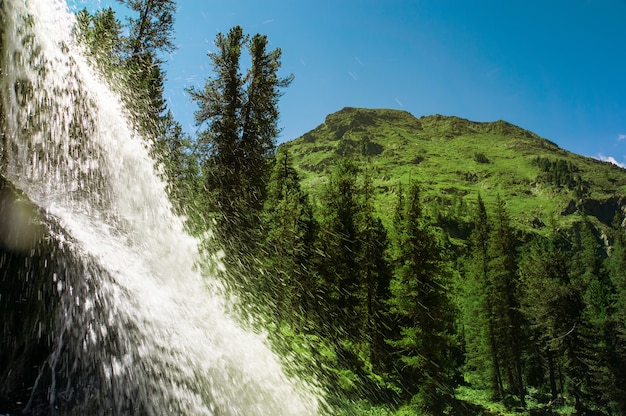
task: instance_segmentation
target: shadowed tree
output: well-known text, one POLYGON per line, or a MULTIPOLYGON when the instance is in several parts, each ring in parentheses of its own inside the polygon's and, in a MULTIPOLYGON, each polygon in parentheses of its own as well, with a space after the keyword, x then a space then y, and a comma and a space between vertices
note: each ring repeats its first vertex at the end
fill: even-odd
POLYGON ((392 272, 387 256, 389 245, 387 233, 380 219, 376 217, 373 202, 373 189, 372 178, 366 170, 363 175, 361 211, 357 214, 357 224, 360 243, 360 251, 357 256, 361 275, 359 279, 364 287, 364 320, 362 330, 363 340, 369 347, 369 359, 375 372, 381 371, 386 368, 391 357, 386 353, 386 346, 385 339, 389 332, 389 318, 386 308, 386 302, 390 297, 389 289, 392 272))
POLYGON ((293 76, 282 78, 278 76, 281 54, 281 49, 268 50, 268 38, 258 34, 251 38, 243 33, 243 29, 237 25, 225 35, 218 34, 215 41, 217 52, 208 53, 215 75, 207 80, 202 89, 190 88, 189 93, 199 108, 195 114, 196 125, 205 128, 199 132, 197 142, 204 174, 206 191, 210 193, 212 205, 209 209, 218 219, 218 230, 220 237, 239 251, 249 250, 251 241, 249 233, 258 224, 260 211, 265 197, 265 188, 270 168, 270 162, 275 150, 275 141, 279 133, 278 122, 278 100, 282 94, 281 90, 290 84, 293 76), (242 52, 247 48, 251 62, 248 69, 242 74, 242 52))
POLYGON ((613 289, 610 278, 602 266, 603 251, 595 235, 593 226, 588 216, 583 211, 580 228, 574 246, 572 282, 573 288, 579 295, 582 302, 578 317, 578 325, 569 340, 571 344, 567 362, 572 381, 569 389, 576 400, 576 406, 579 412, 585 412, 595 407, 608 408, 615 396, 615 375, 611 370, 612 343, 616 336, 610 320, 612 308, 612 295, 613 289))
POLYGON ((618 406, 618 386, 612 364, 615 348, 615 327, 610 324, 611 296, 611 285, 601 266, 601 250, 593 233, 592 227, 587 217, 583 213, 580 228, 570 235, 558 230, 554 227, 549 237, 536 237, 527 248, 520 263, 520 274, 523 294, 522 311, 531 326, 531 338, 536 346, 542 361, 546 362, 550 394, 553 401, 560 397, 572 402, 579 414, 589 414, 594 409, 607 409, 618 406))
POLYGON ((500 372, 502 379, 502 384, 506 380, 509 388, 517 395, 522 405, 524 405, 525 395, 522 366, 522 355, 525 337, 523 318, 519 311, 517 248, 518 243, 504 202, 499 195, 496 199, 496 207, 493 215, 492 230, 489 247, 489 287, 488 291, 490 310, 490 316, 497 339, 494 346, 500 363, 500 372))
POLYGON ((569 249, 567 247, 565 236, 554 229, 547 238, 538 236, 528 246, 520 262, 520 275, 523 300, 521 306, 524 315, 531 325, 531 336, 541 357, 546 362, 547 370, 548 386, 552 400, 557 400, 558 396, 563 393, 562 389, 563 383, 562 376, 563 358, 567 346, 566 339, 576 328, 580 306, 580 298, 570 285, 569 249))
POLYGON ((489 279, 490 267, 490 256, 489 247, 491 235, 491 227, 485 205, 479 193, 474 218, 474 228, 471 235, 471 253, 466 266, 466 277, 462 287, 463 293, 461 308, 463 312, 463 324, 465 337, 466 361, 466 371, 475 376, 473 382, 479 386, 483 383, 491 389, 494 399, 499 400, 503 397, 504 393, 501 370, 501 358, 498 353, 497 342, 498 337, 493 314, 493 299, 490 293, 492 286, 489 279))
POLYGON ((174 25, 174 16, 176 9, 176 3, 172 0, 116 0, 137 14, 127 18, 128 34, 123 45, 123 56, 129 75, 130 80, 135 90, 139 92, 138 98, 142 107, 141 112, 150 116, 144 117, 140 120, 142 128, 149 133, 155 133, 159 131, 159 125, 170 120, 166 117, 166 104, 163 97, 165 73, 162 68, 164 62, 160 56, 174 51, 175 47, 173 43, 174 25))
POLYGON ((453 390, 452 385, 450 352, 451 346, 451 330, 453 311, 448 293, 449 268, 443 255, 443 250, 432 228, 428 225, 423 217, 418 185, 411 183, 403 206, 399 211, 396 221, 396 235, 395 271, 391 286, 391 297, 389 302, 392 313, 396 315, 400 323, 400 337, 387 341, 400 354, 402 380, 413 396, 412 401, 425 414, 442 415, 453 390))
POLYGON ((327 322, 333 322, 333 331, 338 337, 355 339, 359 336, 363 321, 364 287, 358 258, 361 248, 358 226, 358 216, 361 208, 362 190, 358 182, 359 170, 356 164, 348 159, 342 159, 332 173, 322 198, 322 205, 320 243, 324 258, 319 262, 323 283, 324 297, 328 305, 327 322))
POLYGON ((612 224, 613 247, 607 262, 607 268, 614 290, 612 297, 612 307, 610 320, 611 332, 614 338, 608 344, 611 358, 610 365, 615 382, 615 387, 613 391, 616 412, 626 412, 626 233, 623 225, 625 217, 617 212, 612 224))
POLYGON ((262 244, 261 253, 267 273, 259 277, 258 285, 261 293, 267 296, 275 307, 275 313, 279 320, 287 320, 299 326, 303 317, 313 321, 317 320, 317 289, 316 275, 311 265, 317 226, 307 194, 301 189, 299 176, 293 167, 288 150, 278 150, 268 185, 266 202, 261 217, 261 227, 264 238, 262 244))

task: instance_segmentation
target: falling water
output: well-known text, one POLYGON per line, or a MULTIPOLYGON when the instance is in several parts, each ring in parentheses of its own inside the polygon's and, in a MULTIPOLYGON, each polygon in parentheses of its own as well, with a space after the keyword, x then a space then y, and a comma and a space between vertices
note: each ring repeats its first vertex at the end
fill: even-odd
POLYGON ((228 313, 219 281, 202 275, 196 269, 199 260, 198 241, 185 233, 182 220, 173 214, 163 184, 156 173, 144 139, 135 132, 119 98, 93 73, 71 35, 72 18, 63 0, 0 0, 1 35, 0 106, 2 119, 0 172, 33 200, 58 227, 48 226, 47 232, 55 242, 56 251, 65 258, 58 261, 49 285, 55 289, 60 311, 50 318, 56 331, 49 335, 51 350, 44 362, 31 364, 40 368, 25 410, 37 414, 36 392, 44 392, 48 413, 96 414, 273 415, 317 415, 319 402, 311 387, 286 375, 278 357, 271 352, 264 337, 242 329, 228 313))

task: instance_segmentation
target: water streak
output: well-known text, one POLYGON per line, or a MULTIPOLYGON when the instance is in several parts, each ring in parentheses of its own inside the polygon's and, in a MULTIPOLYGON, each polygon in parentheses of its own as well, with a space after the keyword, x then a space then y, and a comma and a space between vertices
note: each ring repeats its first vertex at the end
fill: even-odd
POLYGON ((196 269, 199 242, 184 231, 183 221, 172 213, 163 182, 159 179, 147 150, 147 143, 133 128, 122 103, 89 66, 72 37, 73 18, 64 1, 52 0, 0 1, 3 34, 1 54, 0 107, 3 111, 1 172, 60 224, 59 229, 48 230, 63 248, 69 270, 54 274, 53 283, 61 299, 62 313, 58 314, 53 352, 47 360, 50 384, 47 389, 51 408, 70 395, 77 409, 105 414, 268 415, 317 415, 319 402, 311 387, 287 377, 278 357, 270 351, 264 338, 244 330, 229 316, 219 281, 202 275, 196 269), (77 374, 66 379, 61 387, 55 375, 60 365, 77 374))

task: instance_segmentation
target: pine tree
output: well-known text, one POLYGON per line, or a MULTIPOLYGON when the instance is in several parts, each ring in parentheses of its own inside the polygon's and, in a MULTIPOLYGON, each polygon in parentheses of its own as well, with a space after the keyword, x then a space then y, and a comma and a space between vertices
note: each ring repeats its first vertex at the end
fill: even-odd
POLYGON ((573 382, 570 389, 575 398, 577 409, 582 412, 594 407, 607 408, 613 399, 615 387, 615 379, 610 367, 611 357, 611 345, 615 336, 610 325, 611 299, 612 287, 610 279, 602 267, 602 251, 594 234, 593 227, 587 215, 583 211, 580 231, 577 236, 573 259, 575 272, 573 275, 572 284, 582 300, 577 329, 570 338, 571 346, 568 364, 573 382))
POLYGON ((616 212, 612 225, 613 246, 607 262, 607 268, 614 291, 611 301, 610 330, 614 338, 607 344, 610 356, 610 368, 612 372, 615 384, 613 391, 613 402, 615 403, 616 413, 626 412, 626 233, 623 225, 624 216, 616 212))
POLYGON ((434 232, 423 217, 418 185, 410 184, 404 207, 397 216, 397 250, 395 259, 396 267, 391 286, 390 308, 400 321, 400 333, 398 338, 388 341, 397 350, 404 370, 401 370, 403 382, 411 391, 413 403, 425 414, 441 415, 452 392, 449 355, 451 339, 452 308, 448 293, 449 270, 440 245, 434 232))
POLYGON ((355 161, 343 158, 333 170, 321 196, 320 217, 320 229, 314 267, 319 274, 319 296, 322 307, 319 311, 321 318, 321 333, 332 341, 339 368, 331 372, 339 388, 347 395, 356 395, 360 388, 375 389, 382 395, 388 394, 381 377, 388 369, 387 345, 385 341, 388 325, 385 302, 388 297, 391 272, 387 257, 387 234, 380 220, 375 215, 371 177, 362 171, 355 161))
MULTIPOLYGON (((531 337, 543 362, 542 366, 547 366, 548 386, 552 400, 557 400, 558 395, 563 394, 561 372, 567 344, 565 340, 576 328, 581 301, 570 285, 569 249, 565 243, 567 239, 554 228, 549 237, 536 237, 529 245, 520 262, 520 276, 523 295, 521 307, 524 315, 531 325, 531 337)), ((540 381, 547 375, 539 375, 534 377, 540 381)))
POLYGON ((155 134, 159 131, 162 124, 172 120, 166 117, 166 104, 164 98, 164 84, 165 76, 162 55, 173 52, 175 48, 173 43, 174 29, 174 17, 176 6, 174 0, 116 0, 137 14, 127 18, 128 35, 124 38, 123 49, 124 64, 128 71, 129 80, 137 94, 132 98, 134 106, 139 106, 137 113, 142 115, 138 121, 144 133, 155 134))
POLYGON ((86 45, 98 68, 117 88, 134 116, 135 126, 145 135, 153 139, 152 154, 164 167, 170 195, 178 209, 187 208, 185 213, 193 215, 196 210, 189 209, 198 194, 198 174, 197 163, 191 148, 189 138, 167 108, 164 96, 164 86, 165 73, 162 68, 164 62, 159 56, 174 50, 172 41, 175 4, 172 0, 118 0, 139 14, 137 18, 129 17, 125 31, 111 7, 101 10, 92 15, 85 9, 78 13, 76 31, 80 40, 86 45))
POLYGON ((492 312, 492 297, 490 293, 491 287, 489 279, 490 267, 490 258, 489 247, 491 235, 491 226, 483 200, 479 193, 477 201, 477 207, 474 219, 474 228, 471 235, 471 251, 469 261, 467 262, 466 277, 462 287, 463 293, 461 309, 464 315, 463 324, 465 339, 466 361, 466 371, 473 381, 489 386, 495 399, 500 400, 503 396, 503 387, 501 371, 501 359, 498 354, 497 343, 498 336, 496 330, 492 312))
POLYGON ((111 72, 118 70, 122 65, 122 46, 123 42, 122 33, 122 25, 117 19, 114 11, 110 7, 99 10, 92 15, 85 9, 78 12, 76 16, 77 25, 75 30, 80 41, 85 44, 89 52, 95 59, 98 67, 107 75, 111 72))
POLYGON ((270 297, 281 320, 316 320, 317 296, 318 289, 315 274, 312 268, 312 259, 317 226, 307 194, 301 189, 299 176, 293 167, 290 155, 287 150, 279 149, 275 159, 267 191, 267 199, 261 217, 261 227, 265 236, 261 250, 264 261, 265 275, 260 277, 260 292, 270 297))
POLYGON ((525 395, 523 377, 522 348, 525 337, 523 330, 523 320, 519 310, 519 301, 517 267, 517 241, 503 200, 498 195, 494 213, 490 222, 484 203, 479 194, 471 239, 472 246, 464 283, 464 298, 461 302, 461 309, 464 314, 463 324, 465 339, 467 376, 476 384, 489 386, 495 400, 505 399, 505 392, 513 391, 523 406, 525 395))
POLYGON ((364 173, 362 189, 363 197, 362 208, 357 217, 357 224, 360 243, 360 251, 357 257, 361 275, 359 279, 364 287, 366 305, 364 326, 361 331, 364 337, 363 341, 369 345, 369 357, 374 373, 383 371, 389 358, 386 353, 385 335, 388 334, 388 316, 385 303, 389 297, 389 289, 391 278, 391 269, 387 257, 389 247, 387 233, 380 219, 375 216, 373 201, 373 186, 371 177, 367 171, 364 173))
POLYGON ((359 176, 359 169, 353 161, 343 158, 332 173, 322 196, 322 203, 320 243, 324 258, 318 263, 323 282, 324 299, 328 307, 326 321, 333 322, 333 333, 340 338, 358 339, 363 324, 365 297, 358 255, 361 251, 361 242, 358 231, 358 216, 361 208, 362 190, 357 180, 359 176))
POLYGON ((517 267, 517 241, 503 200, 498 195, 494 212, 492 231, 489 246, 489 258, 488 289, 487 293, 490 310, 490 318, 496 338, 494 347, 499 363, 499 368, 503 385, 505 381, 518 397, 522 405, 524 405, 525 390, 523 381, 522 360, 522 350, 525 338, 523 320, 519 310, 519 303, 517 267))
POLYGON ((268 51, 268 38, 259 34, 251 38, 244 34, 242 27, 236 26, 226 35, 218 34, 215 43, 218 51, 208 54, 216 76, 208 79, 203 89, 190 88, 189 93, 199 107, 195 114, 197 126, 207 126, 199 134, 197 142, 203 168, 206 188, 211 195, 213 214, 219 213, 221 237, 233 244, 233 239, 242 234, 248 237, 239 239, 238 243, 248 246, 251 239, 247 233, 256 226, 265 195, 265 187, 278 133, 278 110, 277 105, 282 89, 291 83, 293 77, 279 78, 277 73, 281 65, 281 49, 268 51), (251 64, 245 75, 240 74, 242 53, 245 48, 250 52, 251 64))
POLYGON ((557 395, 573 402, 578 413, 587 413, 594 409, 607 409, 615 404, 616 390, 615 375, 611 366, 612 346, 615 335, 609 324, 610 298, 610 288, 601 266, 601 251, 587 217, 583 214, 579 230, 571 237, 554 229, 548 238, 537 237, 525 254, 519 267, 524 295, 521 309, 532 326, 534 337, 542 358, 547 362, 551 396, 555 399, 557 395))
MULTIPOLYGON (((141 62, 144 56, 149 55, 157 55, 163 52, 167 53, 175 51, 175 47, 173 43, 174 23, 174 16, 176 9, 176 4, 174 0, 117 0, 138 14, 138 16, 128 18, 129 33, 125 47, 128 60, 132 62, 141 62)), ((161 64, 161 60, 156 63, 161 64)))

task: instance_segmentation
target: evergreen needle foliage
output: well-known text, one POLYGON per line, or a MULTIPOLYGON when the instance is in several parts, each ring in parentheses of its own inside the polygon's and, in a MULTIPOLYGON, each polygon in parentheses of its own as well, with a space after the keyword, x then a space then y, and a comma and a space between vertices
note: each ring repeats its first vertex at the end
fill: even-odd
POLYGON ((122 25, 111 9, 77 14, 77 33, 103 74, 123 82, 125 100, 136 110, 136 128, 154 137, 153 152, 162 165, 176 209, 189 215, 189 227, 214 254, 221 249, 241 307, 250 312, 262 301, 265 324, 276 347, 287 349, 301 365, 299 375, 312 381, 317 373, 328 392, 329 414, 497 414, 556 414, 574 410, 579 414, 617 415, 626 412, 626 235, 623 225, 626 172, 614 166, 572 154, 532 133, 505 122, 477 123, 455 117, 432 116, 417 118, 403 111, 346 108, 329 116, 318 128, 275 149, 279 126, 278 100, 294 76, 280 77, 281 49, 270 50, 265 35, 249 36, 238 26, 215 38, 216 51, 208 55, 214 72, 203 87, 188 90, 198 109, 195 115, 200 133, 189 138, 168 110, 163 95, 162 53, 172 51, 174 0, 119 0, 135 14, 122 25))

